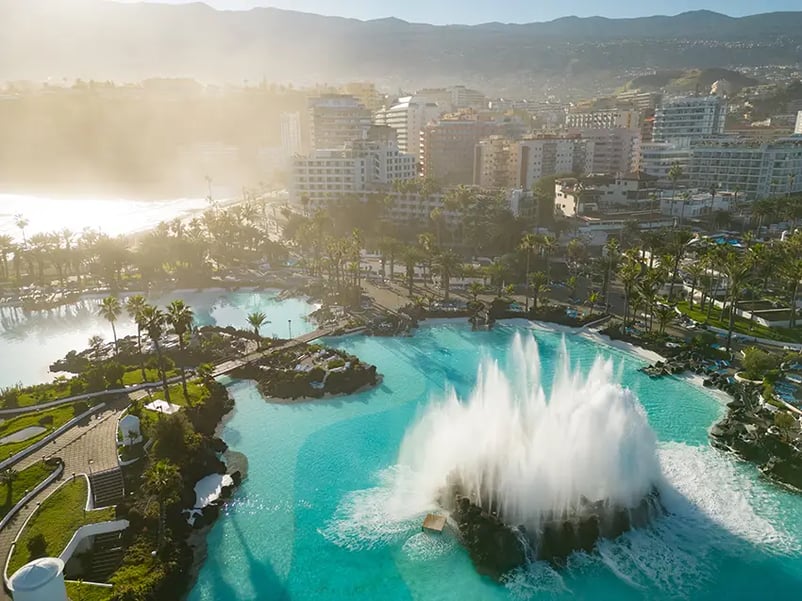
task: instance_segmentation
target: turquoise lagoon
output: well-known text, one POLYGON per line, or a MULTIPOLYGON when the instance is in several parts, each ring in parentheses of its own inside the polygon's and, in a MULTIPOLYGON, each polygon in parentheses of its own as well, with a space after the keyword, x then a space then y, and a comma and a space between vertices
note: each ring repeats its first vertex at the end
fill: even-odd
MULTIPOLYGON (((251 383, 237 380, 229 384, 237 406, 222 435, 231 447, 248 455, 250 473, 208 536, 208 556, 189 601, 312 600, 399 600, 572 599, 605 600, 686 599, 701 600, 798 599, 802 590, 802 499, 760 479, 755 468, 711 449, 706 432, 723 410, 723 401, 691 383, 677 379, 652 380, 636 371, 644 360, 575 334, 564 336, 573 364, 587 371, 598 354, 613 358, 623 383, 637 394, 659 439, 659 459, 670 490, 663 500, 671 513, 649 527, 600 544, 597 554, 574 554, 565 569, 557 570, 538 562, 499 585, 477 575, 466 553, 447 535, 435 537, 420 532, 423 514, 399 520, 388 512, 399 447, 406 431, 432 398, 442 397, 450 384, 464 399, 476 382, 477 367, 484 356, 506 363, 512 337, 530 326, 505 324, 490 332, 471 332, 466 325, 454 323, 424 326, 411 338, 348 337, 328 341, 377 365, 384 378, 380 387, 350 397, 298 404, 265 403, 251 383)), ((563 335, 535 327, 544 373, 553 370, 563 335)))
MULTIPOLYGON (((110 342, 112 337, 110 325, 96 314, 100 298, 87 298, 46 311, 26 311, 18 307, 0 307, 0 388, 21 383, 27 385, 51 380, 55 374, 49 372, 49 365, 72 350, 84 350, 91 335, 100 335, 110 342)), ((220 290, 181 290, 150 297, 147 301, 163 306, 176 299, 182 299, 194 310, 196 325, 231 326, 250 329, 246 315, 255 311, 263 311, 271 322, 260 329, 263 336, 287 337, 289 333, 289 320, 292 320, 292 335, 296 336, 315 330, 315 325, 304 318, 317 307, 304 300, 295 298, 284 300, 276 299, 277 290, 254 291, 246 290, 231 292, 220 290)), ((118 337, 136 334, 136 327, 124 312, 116 326, 118 337)))

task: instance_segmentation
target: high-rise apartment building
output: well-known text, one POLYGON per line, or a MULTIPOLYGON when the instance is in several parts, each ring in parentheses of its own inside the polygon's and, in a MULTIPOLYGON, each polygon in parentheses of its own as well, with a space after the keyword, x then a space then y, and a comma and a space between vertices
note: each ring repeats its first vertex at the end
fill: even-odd
POLYGON ((423 129, 429 122, 438 118, 442 112, 436 102, 429 100, 423 96, 409 96, 400 98, 397 102, 376 112, 373 120, 377 124, 392 127, 397 133, 399 150, 412 155, 420 162, 420 136, 423 129))
POLYGON ((479 142, 475 147, 474 170, 473 184, 487 189, 506 188, 515 188, 517 184, 515 141, 503 136, 492 136, 479 142))
POLYGON ((556 136, 544 135, 518 141, 515 145, 515 163, 517 174, 516 185, 528 191, 541 177, 571 173, 578 174, 590 173, 593 162, 593 143, 576 135, 556 136))
POLYGON ((371 112, 353 96, 337 94, 327 94, 309 100, 311 144, 313 149, 340 149, 355 140, 364 138, 372 123, 371 112))
POLYGON ((302 140, 301 117, 298 112, 286 112, 280 114, 280 123, 281 145, 284 156, 289 157, 302 153, 302 140))
POLYGON ((725 101, 720 96, 699 96, 668 99, 656 108, 652 139, 656 142, 671 142, 688 145, 695 141, 709 137, 723 134, 724 130, 727 106, 725 101))
POLYGON ((639 170, 641 137, 640 129, 635 128, 585 128, 581 129, 570 129, 569 133, 579 134, 583 139, 593 143, 592 162, 589 169, 591 173, 604 174, 611 174, 635 172, 639 170))
POLYGON ((440 119, 425 126, 421 134, 421 156, 422 172, 425 177, 433 179, 443 186, 468 185, 473 184, 474 174, 475 148, 481 139, 499 132, 496 123, 479 120, 475 113, 458 113, 444 116, 440 119))
POLYGON ((690 186, 708 190, 714 186, 719 189, 738 190, 744 198, 758 199, 781 194, 802 192, 802 137, 793 136, 767 141, 748 139, 721 139, 704 141, 692 145, 689 169, 690 186))
POLYGON ((679 165, 682 175, 677 184, 682 185, 688 181, 691 150, 689 146, 677 145, 670 143, 641 143, 639 169, 648 174, 657 177, 660 182, 664 184, 670 183, 668 173, 675 164, 679 165))
POLYGON ((293 159, 291 197, 295 202, 304 201, 314 206, 335 203, 346 197, 384 188, 393 182, 414 179, 417 175, 416 163, 413 156, 399 152, 392 129, 374 125, 364 139, 353 141, 341 149, 319 149, 312 152, 310 156, 297 156, 293 159))

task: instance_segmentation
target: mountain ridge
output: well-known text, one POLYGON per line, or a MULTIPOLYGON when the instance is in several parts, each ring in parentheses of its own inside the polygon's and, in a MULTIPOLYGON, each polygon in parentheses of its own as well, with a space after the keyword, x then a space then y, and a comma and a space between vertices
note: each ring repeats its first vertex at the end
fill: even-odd
POLYGON ((435 25, 408 22, 392 17, 365 21, 266 7, 240 11, 220 11, 202 3, 175 5, 152 3, 118 3, 105 0, 75 0, 68 5, 58 0, 0 0, 0 79, 84 78, 134 81, 149 77, 194 77, 202 81, 233 82, 263 80, 301 84, 371 79, 387 86, 418 86, 464 82, 485 89, 504 89, 514 85, 532 88, 551 78, 597 79, 656 70, 802 63, 802 10, 733 17, 710 11, 692 11, 673 16, 656 16, 627 19, 565 17, 547 22, 521 24, 435 25))

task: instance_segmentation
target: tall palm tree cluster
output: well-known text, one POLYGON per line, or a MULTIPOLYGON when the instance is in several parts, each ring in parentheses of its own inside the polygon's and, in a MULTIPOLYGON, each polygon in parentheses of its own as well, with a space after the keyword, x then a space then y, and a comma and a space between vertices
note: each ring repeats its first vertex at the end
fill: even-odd
MULTIPOLYGON (((175 336, 179 350, 182 356, 186 347, 187 337, 193 328, 194 314, 191 308, 181 300, 173 300, 164 310, 148 303, 142 295, 133 295, 126 300, 124 304, 116 296, 108 296, 99 303, 98 314, 110 323, 114 340, 115 354, 119 353, 115 324, 124 309, 137 326, 137 349, 143 381, 147 382, 147 373, 145 367, 145 353, 143 352, 142 339, 144 333, 151 342, 157 357, 158 370, 166 401, 170 403, 170 393, 165 365, 163 348, 168 332, 175 336)), ((180 367, 183 397, 190 402, 185 369, 180 367)))
POLYGON ((652 329, 656 317, 658 322, 658 331, 662 333, 675 314, 676 293, 684 283, 689 289, 687 300, 690 310, 706 311, 707 320, 711 318, 717 306, 727 325, 727 349, 731 347, 736 320, 738 303, 748 297, 755 299, 772 298, 789 307, 789 327, 797 327, 797 312, 796 305, 802 280, 802 231, 783 241, 776 241, 770 244, 755 243, 752 235, 746 235, 743 249, 724 243, 709 242, 690 251, 687 242, 687 234, 675 229, 667 234, 656 235, 644 241, 643 247, 649 252, 634 248, 622 253, 618 275, 623 287, 625 300, 624 325, 642 317, 648 330, 652 329), (686 254, 693 252, 694 256, 685 261, 686 254), (665 297, 659 294, 669 287, 665 297))
POLYGON ((224 210, 212 208, 186 223, 178 219, 160 225, 137 240, 125 237, 112 237, 91 229, 76 233, 66 229, 56 232, 24 236, 28 221, 20 217, 17 223, 23 233, 23 242, 15 242, 10 235, 0 235, 0 281, 14 280, 18 283, 46 284, 56 278, 64 290, 69 280, 82 289, 91 282, 101 282, 113 290, 119 290, 125 279, 138 277, 147 283, 163 279, 187 276, 210 275, 216 271, 263 262, 284 261, 288 255, 284 246, 270 240, 267 234, 264 208, 255 203, 244 203, 224 210))

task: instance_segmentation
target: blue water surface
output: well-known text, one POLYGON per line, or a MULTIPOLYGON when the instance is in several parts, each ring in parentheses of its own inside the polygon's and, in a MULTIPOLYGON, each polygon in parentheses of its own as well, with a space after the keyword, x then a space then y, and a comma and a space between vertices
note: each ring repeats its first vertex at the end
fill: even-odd
MULTIPOLYGON (((564 338, 573 362, 586 371, 598 354, 614 358, 623 383, 637 393, 660 440, 659 454, 670 492, 665 501, 672 513, 650 527, 601 544, 596 554, 575 554, 564 569, 556 570, 539 562, 500 585, 476 574, 466 553, 447 535, 434 537, 420 533, 421 516, 400 525, 384 518, 383 510, 390 489, 386 485, 406 429, 429 400, 441 396, 449 384, 465 397, 474 385, 479 362, 487 356, 505 363, 512 336, 530 329, 522 325, 501 325, 491 332, 473 332, 463 323, 426 325, 409 338, 347 337, 329 342, 378 366, 385 379, 376 389, 332 400, 290 404, 266 403, 249 381, 234 381, 229 385, 237 407, 222 435, 231 447, 249 456, 249 475, 208 536, 208 556, 189 601, 302 600, 406 600, 565 599, 610 600, 681 599, 705 600, 799 599, 802 588, 802 499, 760 479, 756 469, 708 447, 707 430, 723 411, 723 402, 697 386, 678 379, 652 380, 635 370, 645 361, 572 333, 564 338)), ((535 329, 545 372, 553 371, 563 334, 535 329)))

